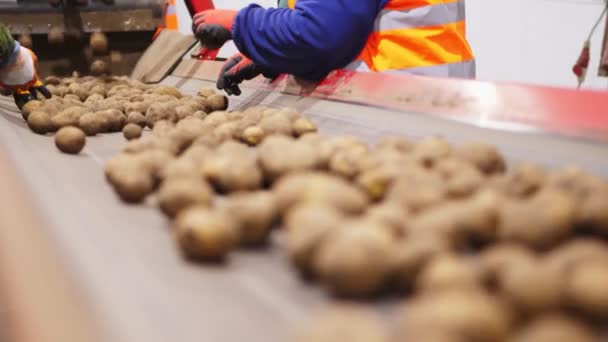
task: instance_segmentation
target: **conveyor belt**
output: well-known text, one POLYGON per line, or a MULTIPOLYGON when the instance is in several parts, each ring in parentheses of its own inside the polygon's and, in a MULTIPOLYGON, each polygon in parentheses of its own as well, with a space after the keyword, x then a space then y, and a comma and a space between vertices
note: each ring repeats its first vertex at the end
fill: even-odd
MULTIPOLYGON (((0 103, 0 145, 4 147, 30 192, 33 203, 46 221, 45 234, 60 253, 68 269, 112 341, 285 341, 292 328, 315 309, 327 303, 328 299, 317 287, 308 285, 299 280, 279 251, 280 236, 276 236, 274 247, 260 251, 240 251, 231 256, 226 266, 202 266, 184 262, 174 245, 167 222, 151 201, 143 206, 122 205, 105 181, 101 167, 105 160, 116 154, 125 142, 120 134, 106 135, 88 138, 85 150, 78 156, 61 154, 56 150, 51 136, 39 136, 30 132, 8 98, 1 98, 0 103)), ((385 135, 404 135, 414 139, 429 135, 441 135, 455 143, 472 140, 486 141, 498 145, 509 161, 530 160, 550 167, 563 164, 576 164, 608 178, 608 155, 606 145, 554 136, 523 133, 517 134, 479 128, 431 117, 244 88, 242 97, 231 98, 231 108, 236 109, 253 103, 279 107, 290 106, 303 112, 319 125, 322 133, 358 135, 370 143, 385 135)), ((179 86, 185 93, 192 93, 204 86, 214 86, 209 82, 170 77, 164 83, 179 86)), ((391 308, 380 301, 378 308, 391 308)))

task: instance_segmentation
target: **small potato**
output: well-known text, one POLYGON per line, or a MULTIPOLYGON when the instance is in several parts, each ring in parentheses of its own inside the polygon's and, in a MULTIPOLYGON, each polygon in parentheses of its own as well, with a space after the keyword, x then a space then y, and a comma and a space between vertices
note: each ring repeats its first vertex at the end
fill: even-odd
POLYGON ((96 115, 101 116, 105 122, 105 126, 109 132, 120 132, 126 124, 127 120, 126 116, 118 109, 110 109, 99 112, 97 112, 96 115))
POLYGON ((608 291, 606 291, 606 284, 608 284, 608 262, 599 260, 594 260, 582 264, 572 269, 569 275, 569 279, 566 284, 566 291, 567 299, 571 307, 575 307, 578 311, 605 322, 608 318, 608 291))
POLYGON ((403 239, 407 236, 408 232, 410 217, 410 213, 398 204, 389 202, 385 202, 369 207, 365 213, 365 219, 374 220, 382 223, 389 228, 389 231, 395 240, 403 239))
POLYGON ((260 188, 263 180, 262 173, 258 166, 257 156, 255 152, 245 145, 230 141, 221 145, 214 154, 210 155, 203 166, 202 171, 203 176, 210 181, 218 191, 224 192, 228 192, 250 190, 256 190, 260 188))
POLYGON ((156 102, 150 104, 146 112, 145 116, 149 126, 152 127, 154 126, 156 122, 163 120, 174 122, 176 121, 176 115, 175 108, 172 102, 156 102))
POLYGON ((250 145, 257 145, 261 142, 264 137, 264 132, 261 127, 257 126, 253 126, 247 127, 243 132, 243 141, 250 145))
POLYGON ((341 304, 312 315, 313 319, 305 326, 297 331, 293 340, 295 342, 334 342, 338 341, 361 342, 386 342, 390 341, 387 327, 381 318, 377 313, 367 308, 351 304, 341 304))
POLYGON ((366 207, 368 203, 368 198, 360 190, 338 177, 318 172, 301 172, 291 174, 280 178, 273 186, 273 190, 277 196, 277 200, 282 211, 286 210, 295 205, 301 203, 317 203, 331 206, 345 213, 354 214, 361 213, 366 207))
POLYGON ((480 269, 474 266, 472 262, 452 255, 443 255, 435 258, 423 269, 416 282, 416 289, 419 291, 427 291, 431 293, 436 293, 439 291, 449 290, 461 288, 474 290, 481 289, 482 279, 480 269))
POLYGON ((439 161, 436 166, 437 172, 444 178, 447 192, 449 196, 457 198, 469 196, 478 190, 483 185, 484 179, 482 173, 474 166, 468 163, 455 158, 446 158, 439 161))
POLYGON ((443 331, 453 336, 458 341, 478 341, 483 342, 506 341, 510 328, 510 314, 498 300, 480 291, 462 290, 452 290, 435 293, 431 292, 415 298, 405 306, 400 323, 400 330, 414 332, 419 331, 423 332, 428 330, 443 331))
POLYGON ((403 170, 399 176, 393 182, 393 184, 386 195, 387 199, 396 201, 404 207, 409 209, 414 212, 419 212, 437 205, 443 201, 447 195, 444 180, 439 174, 431 172, 421 168, 412 168, 403 170))
POLYGON ((223 207, 238 223, 242 243, 246 245, 260 245, 266 243, 274 223, 278 217, 278 210, 275 199, 272 193, 261 191, 255 192, 239 192, 230 195, 223 207))
POLYGON ((104 54, 108 49, 108 42, 107 38, 105 34, 101 32, 93 32, 90 37, 90 45, 95 53, 98 54, 104 54))
POLYGON ((90 71, 92 75, 100 76, 109 73, 109 67, 107 63, 105 61, 101 60, 96 60, 94 61, 93 61, 90 67, 90 71))
POLYGON ((308 119, 303 117, 294 121, 292 125, 292 129, 296 137, 297 136, 298 137, 308 133, 312 133, 317 131, 317 127, 308 119))
POLYGON ((318 163, 318 155, 313 146, 304 142, 296 141, 285 136, 277 135, 266 137, 259 147, 259 161, 266 178, 272 181, 283 175, 294 172, 314 169, 318 163))
POLYGON ((55 130, 55 126, 53 124, 51 119, 47 113, 39 110, 35 110, 29 114, 27 120, 29 128, 34 132, 38 134, 45 134, 51 132, 55 130))
POLYGON ((78 126, 84 131, 87 136, 91 136, 95 135, 104 131, 104 122, 102 118, 94 113, 84 113, 79 119, 78 126))
POLYGON ((123 136, 128 140, 132 140, 141 137, 142 133, 142 127, 138 125, 133 123, 129 123, 124 126, 122 130, 123 136))
POLYGON ((509 241, 516 241, 524 243, 532 247, 542 249, 551 247, 573 233, 576 214, 576 203, 574 198, 563 191, 551 189, 545 189, 526 200, 513 200, 505 202, 500 211, 500 224, 498 228, 498 234, 501 239, 509 241))
POLYGON ((537 318, 525 326, 511 339, 515 342, 597 342, 598 340, 589 326, 586 325, 582 322, 570 317, 557 314, 547 314, 537 318))
POLYGON ((175 87, 171 86, 158 85, 151 89, 152 94, 165 95, 169 95, 179 99, 179 98, 183 97, 182 96, 181 92, 175 87))
POLYGON ((501 292, 520 313, 525 314, 535 314, 552 310, 559 308, 564 303, 565 285, 565 274, 558 267, 552 267, 547 263, 543 261, 529 262, 519 264, 514 267, 506 268, 501 281, 501 292))
POLYGON ((55 143, 57 148, 61 151, 65 153, 72 154, 77 154, 82 150, 85 145, 86 137, 84 133, 78 128, 69 126, 61 128, 57 133, 55 137, 55 143))
POLYGON ((515 166, 508 174, 490 178, 490 186, 503 193, 509 196, 519 198, 525 198, 531 196, 542 188, 546 180, 546 171, 541 167, 537 165, 529 163, 524 163, 515 166))
POLYGON ((393 281, 398 289, 404 291, 410 291, 420 273, 432 259, 441 254, 447 253, 452 249, 448 242, 445 238, 435 235, 424 235, 416 238, 402 240, 398 242, 391 256, 391 276, 393 281))
POLYGON ((353 221, 346 222, 333 233, 323 242, 315 259, 315 265, 321 281, 325 285, 336 295, 350 297, 366 296, 374 294, 381 290, 386 284, 391 264, 391 258, 394 245, 387 228, 377 227, 380 223, 369 221, 353 221))
POLYGON ((443 138, 435 137, 429 137, 422 140, 415 145, 412 152, 413 153, 413 157, 417 160, 423 165, 427 167, 431 167, 438 161, 451 155, 452 153, 452 149, 450 145, 443 138))
POLYGON ((494 289, 502 287, 502 282, 506 274, 510 268, 517 268, 535 261, 536 256, 531 250, 521 245, 515 244, 501 243, 486 249, 479 255, 479 262, 484 282, 489 288, 494 289))
POLYGON ((127 123, 132 123, 138 125, 143 128, 146 126, 146 120, 145 116, 141 113, 137 112, 130 112, 127 116, 127 123))
POLYGON ((68 126, 77 126, 79 122, 80 117, 87 112, 86 108, 80 107, 71 107, 62 111, 58 114, 51 117, 51 121, 55 127, 60 128, 68 126))
POLYGON ((603 236, 608 236, 608 190, 604 190, 596 189, 595 191, 591 191, 579 204, 576 221, 578 226, 589 227, 595 232, 600 234, 603 236))
POLYGON ((113 165, 110 161, 106 166, 106 174, 113 186, 115 191, 124 202, 131 203, 141 203, 147 196, 153 192, 155 184, 153 175, 147 170, 140 165, 130 162, 124 165, 113 165))
POLYGON ((281 135, 292 135, 292 126, 291 122, 288 117, 280 115, 279 113, 264 117, 263 117, 258 124, 265 134, 266 135, 276 134, 281 135))
POLYGON ((455 151, 456 156, 472 164, 485 174, 490 174, 503 173, 507 167, 503 157, 494 146, 479 142, 472 142, 461 145, 455 151))
POLYGON ((135 112, 142 113, 146 113, 151 103, 146 101, 142 101, 140 102, 130 102, 125 104, 124 108, 124 112, 127 113, 135 112))
POLYGON ((294 207, 287 212, 284 222, 284 225, 287 231, 287 247, 288 253, 292 262, 304 277, 310 278, 314 275, 313 264, 314 257, 325 238, 341 224, 344 219, 343 214, 331 207, 322 204, 308 203, 304 203, 294 207))
POLYGON ((207 98, 211 96, 216 94, 215 90, 211 88, 201 88, 197 93, 197 95, 202 97, 207 98))
POLYGON ((565 270, 573 268, 577 268, 581 265, 589 262, 596 261, 608 262, 608 243, 602 240, 589 238, 579 238, 575 239, 571 239, 550 251, 547 255, 547 259, 552 263, 565 270))
POLYGON ((158 201, 160 208, 165 215, 172 218, 179 214, 183 210, 192 206, 208 206, 212 203, 213 193, 211 188, 205 181, 200 178, 184 177, 167 179, 163 182, 158 192, 158 201))
POLYGON ((177 241, 184 255, 192 259, 209 260, 215 261, 221 260, 232 250, 237 247, 239 240, 239 234, 237 225, 230 215, 220 210, 213 210, 202 207, 194 206, 183 211, 178 215, 174 223, 174 227, 177 241))
POLYGON ((26 103, 25 103, 21 109, 22 116, 27 122, 29 116, 33 111, 37 110, 41 109, 40 108, 43 104, 43 102, 38 100, 32 100, 26 103))
POLYGON ((333 155, 329 161, 329 170, 345 178, 350 179, 355 177, 363 170, 362 163, 369 152, 367 147, 363 145, 356 145, 354 146, 340 149, 333 155))
POLYGON ((207 103, 209 106, 211 111, 223 111, 227 109, 228 107, 228 99, 226 96, 219 94, 214 94, 207 97, 206 98, 207 103))

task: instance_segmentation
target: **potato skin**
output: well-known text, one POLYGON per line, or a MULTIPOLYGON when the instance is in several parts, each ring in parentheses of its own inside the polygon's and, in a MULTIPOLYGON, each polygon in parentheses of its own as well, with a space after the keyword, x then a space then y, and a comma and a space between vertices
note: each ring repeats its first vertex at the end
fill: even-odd
POLYGON ((185 177, 179 178, 171 178, 164 181, 161 186, 158 192, 158 201, 161 211, 167 216, 172 218, 179 214, 182 210, 194 205, 201 206, 208 206, 212 204, 213 192, 211 188, 206 182, 199 178, 185 177))
POLYGON ((60 129, 57 133, 55 137, 55 143, 57 148, 61 151, 65 153, 72 154, 77 154, 82 150, 85 145, 86 137, 83 131, 75 127, 69 126, 60 129))
POLYGON ((124 137, 128 140, 132 140, 141 137, 142 133, 142 127, 138 125, 133 123, 129 123, 124 126, 122 130, 123 134, 124 137))
POLYGON ((223 207, 238 222, 242 244, 252 246, 261 245, 266 243, 270 234, 273 225, 276 221, 278 217, 278 208, 273 194, 265 191, 259 191, 255 192, 238 192, 230 195, 223 207))
POLYGON ((54 131, 54 126, 49 115, 45 112, 39 110, 35 110, 29 114, 27 120, 29 128, 34 132, 38 134, 45 134, 54 131))
POLYGON ((598 340, 589 327, 574 318, 558 314, 546 314, 535 319, 521 329, 512 339, 515 342, 594 342, 598 340))
POLYGON ((195 206, 185 210, 178 215, 174 223, 175 235, 179 246, 185 256, 191 259, 207 261, 216 261, 224 259, 228 253, 238 245, 239 241, 239 236, 237 224, 228 214, 220 210, 214 210, 202 207, 195 206))

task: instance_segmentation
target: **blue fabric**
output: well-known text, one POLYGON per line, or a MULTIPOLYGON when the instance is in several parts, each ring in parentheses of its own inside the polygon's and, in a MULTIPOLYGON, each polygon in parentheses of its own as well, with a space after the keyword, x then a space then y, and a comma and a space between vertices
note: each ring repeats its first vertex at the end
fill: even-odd
POLYGON ((290 73, 302 78, 314 80, 320 79, 332 70, 344 67, 358 56, 373 28, 374 21, 378 13, 389 0, 298 0, 295 9, 277 8, 265 9, 256 4, 252 4, 239 11, 233 26, 233 40, 239 51, 251 59, 257 64, 272 73, 290 73))

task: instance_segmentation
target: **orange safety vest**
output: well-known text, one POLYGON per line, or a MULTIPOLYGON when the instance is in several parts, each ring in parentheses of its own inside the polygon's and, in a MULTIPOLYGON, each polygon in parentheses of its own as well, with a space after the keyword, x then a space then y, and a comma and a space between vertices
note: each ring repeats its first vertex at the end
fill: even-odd
MULTIPOLYGON (((465 0, 390 0, 378 14, 374 23, 374 29, 357 59, 345 68, 360 71, 389 72, 403 72, 413 74, 447 77, 475 78, 475 63, 474 56, 465 36, 465 0)), ((288 0, 287 4, 291 9, 295 9, 297 0, 288 0)))

